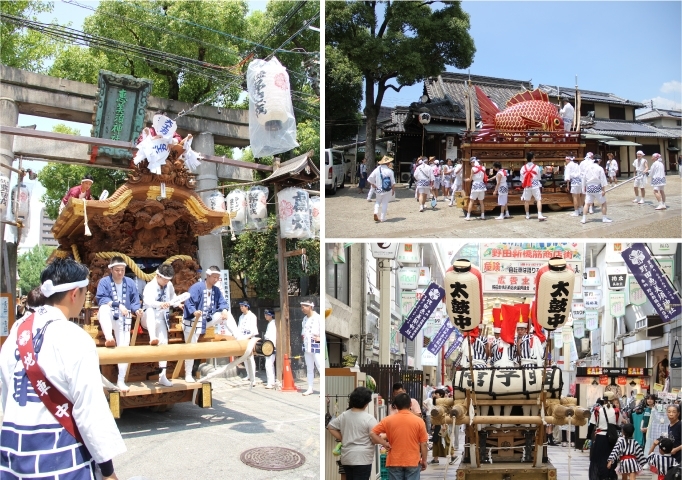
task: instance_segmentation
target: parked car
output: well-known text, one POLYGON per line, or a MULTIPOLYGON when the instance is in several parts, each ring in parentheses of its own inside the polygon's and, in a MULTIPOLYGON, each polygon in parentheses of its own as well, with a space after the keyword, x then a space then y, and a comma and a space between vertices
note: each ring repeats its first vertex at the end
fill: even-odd
POLYGON ((324 171, 325 177, 325 189, 330 195, 334 195, 339 187, 344 189, 345 185, 347 169, 342 152, 337 150, 329 149, 325 149, 325 167, 324 171))

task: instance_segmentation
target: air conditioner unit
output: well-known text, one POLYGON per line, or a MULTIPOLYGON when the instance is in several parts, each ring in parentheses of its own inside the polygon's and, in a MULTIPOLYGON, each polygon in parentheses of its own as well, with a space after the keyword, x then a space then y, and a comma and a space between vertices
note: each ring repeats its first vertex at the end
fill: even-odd
POLYGON ((408 183, 410 180, 411 176, 410 172, 404 172, 400 174, 401 183, 408 183))
POLYGON ((637 320, 634 327, 638 330, 635 336, 636 340, 650 340, 654 338, 662 337, 664 335, 662 319, 656 315, 651 315, 637 320))

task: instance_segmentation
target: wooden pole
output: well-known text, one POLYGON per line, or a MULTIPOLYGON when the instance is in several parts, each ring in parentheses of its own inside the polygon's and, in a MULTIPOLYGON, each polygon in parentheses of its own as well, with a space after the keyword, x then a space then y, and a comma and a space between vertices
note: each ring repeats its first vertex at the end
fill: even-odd
MULTIPOLYGON (((199 320, 202 317, 195 317, 189 336, 187 338, 186 345, 191 344, 192 342, 192 338, 194 334, 199 320)), ((182 367, 182 363, 178 361, 172 375, 172 379, 178 378, 180 371, 182 367)), ((229 353, 228 355, 218 356, 210 356, 205 358, 220 358, 230 356, 229 353)), ((187 357, 186 359, 198 358, 196 357, 187 357)), ((174 359, 168 358, 163 358, 170 361, 174 359)), ((160 346, 155 346, 152 348, 157 348, 160 346)), ((185 372, 186 376, 188 372, 185 372)))
MULTIPOLYGON (((289 310, 288 287, 288 277, 286 253, 286 239, 281 238, 281 231, 278 224, 277 246, 278 244, 278 264, 279 278, 280 300, 280 316, 275 318, 277 334, 276 365, 276 371, 277 379, 281 384, 282 380, 284 353, 290 356, 290 325, 289 310)), ((275 199, 281 188, 280 184, 275 184, 275 199)), ((279 207, 276 199, 276 215, 279 219, 279 207)))
POLYGON ((222 358, 232 356, 240 356, 245 353, 249 339, 236 340, 180 344, 174 344, 151 346, 135 346, 108 348, 104 347, 97 348, 100 365, 111 365, 121 363, 135 363, 156 362, 164 360, 175 361, 202 358, 222 358))
MULTIPOLYGON (((141 317, 143 315, 136 315, 136 319, 132 333, 130 344, 130 345, 135 346, 138 331, 140 323, 141 317)), ((126 372, 125 377, 125 382, 128 382, 130 372, 131 368, 130 369, 131 363, 128 363, 126 372)))

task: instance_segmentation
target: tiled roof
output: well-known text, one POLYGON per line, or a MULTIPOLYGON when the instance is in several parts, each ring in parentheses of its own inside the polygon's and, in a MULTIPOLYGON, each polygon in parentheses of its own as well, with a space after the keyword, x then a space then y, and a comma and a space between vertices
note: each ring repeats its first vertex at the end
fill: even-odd
POLYGON ((664 131, 659 127, 654 127, 645 123, 624 121, 591 119, 587 117, 581 117, 582 132, 586 133, 608 135, 624 137, 651 137, 674 138, 674 134, 664 131))
POLYGON ((389 107, 381 106, 380 109, 377 119, 377 122, 381 122, 391 118, 392 114, 392 111, 393 107, 389 107))
POLYGON ((654 128, 666 134, 670 138, 682 138, 682 128, 678 127, 669 127, 655 126, 654 128))
POLYGON ((636 120, 654 119, 663 117, 676 118, 682 118, 682 111, 676 110, 668 110, 657 108, 650 109, 640 114, 636 115, 636 120))
MULTIPOLYGON (((446 72, 436 77, 431 77, 425 80, 424 85, 431 102, 448 100, 455 109, 451 118, 464 120, 466 116, 465 109, 465 101, 468 88, 466 83, 470 78, 473 85, 479 86, 487 96, 503 110, 508 100, 516 94, 532 88, 532 84, 527 81, 514 80, 446 72)), ((474 95, 475 118, 480 118, 477 99, 474 95)))
MULTIPOLYGON (((594 91, 579 89, 582 101, 612 104, 633 106, 636 108, 642 108, 646 106, 641 103, 628 100, 617 96, 611 93, 594 91)), ((547 85, 539 83, 538 88, 546 92, 551 97, 557 97, 557 88, 558 90, 558 96, 563 99, 574 99, 575 95, 575 88, 560 87, 547 85)))

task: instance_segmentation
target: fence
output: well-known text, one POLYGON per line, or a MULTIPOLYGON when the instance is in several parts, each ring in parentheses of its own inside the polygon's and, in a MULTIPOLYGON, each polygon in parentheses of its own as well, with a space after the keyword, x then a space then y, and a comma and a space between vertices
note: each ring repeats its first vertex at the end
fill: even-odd
POLYGON ((394 383, 402 383, 406 391, 411 398, 415 398, 421 406, 423 399, 423 371, 405 368, 403 365, 389 365, 367 364, 360 367, 361 371, 373 377, 376 383, 376 388, 375 392, 382 396, 382 398, 389 400, 392 399, 392 387, 394 383))

